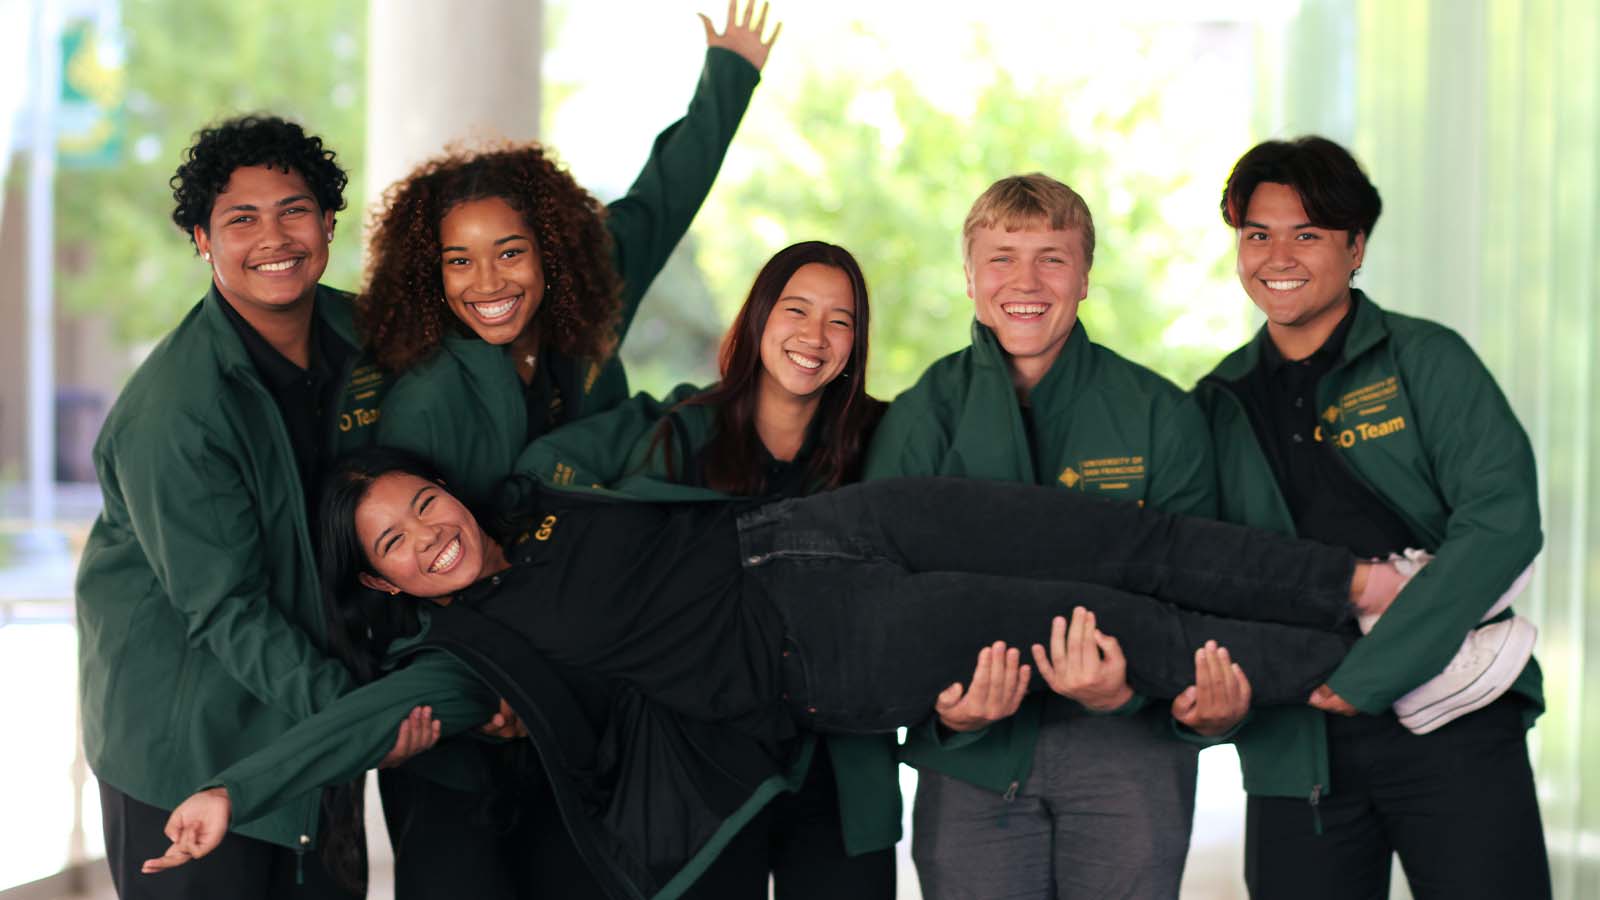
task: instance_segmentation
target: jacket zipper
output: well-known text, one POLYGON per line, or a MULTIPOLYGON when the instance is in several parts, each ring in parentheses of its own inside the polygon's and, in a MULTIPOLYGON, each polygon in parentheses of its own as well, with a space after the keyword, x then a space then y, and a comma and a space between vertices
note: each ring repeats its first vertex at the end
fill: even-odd
POLYGON ((1323 786, 1319 784, 1313 784, 1308 800, 1312 816, 1314 834, 1319 837, 1323 835, 1323 826, 1320 814, 1320 799, 1323 786))

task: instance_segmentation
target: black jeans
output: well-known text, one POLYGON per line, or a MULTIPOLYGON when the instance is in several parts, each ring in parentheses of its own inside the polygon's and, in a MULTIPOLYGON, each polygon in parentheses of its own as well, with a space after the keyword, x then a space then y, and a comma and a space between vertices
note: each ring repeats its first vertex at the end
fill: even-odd
POLYGON ((139 802, 101 780, 99 787, 107 860, 116 892, 122 900, 212 900, 226 897, 241 900, 357 900, 361 895, 342 888, 324 866, 318 851, 301 852, 230 832, 211 854, 173 870, 146 875, 139 871, 142 861, 162 855, 171 843, 163 833, 171 812, 139 802))
POLYGON ((1420 900, 1459 900, 1550 897, 1552 888, 1535 788, 1527 753, 1522 697, 1508 695, 1427 735, 1411 734, 1388 712, 1378 716, 1329 717, 1330 791, 1313 810, 1303 798, 1250 796, 1246 828, 1246 882, 1255 900, 1338 900, 1388 897, 1393 854, 1398 853, 1413 896, 1420 900))
POLYGON ((979 648, 998 639, 1018 647, 1047 642, 1051 618, 1081 604, 1096 613, 1099 629, 1119 640, 1127 658, 1129 684, 1149 697, 1173 697, 1193 681, 1193 652, 1209 638, 1225 646, 1250 677, 1256 704, 1301 703, 1337 666, 1348 646, 1335 632, 1352 614, 1348 595, 1355 561, 1346 551, 1210 520, 1182 517, 1060 490, 962 479, 902 479, 867 483, 763 507, 740 518, 740 546, 746 564, 784 618, 787 640, 783 663, 789 702, 811 730, 851 733, 881 732, 923 720, 940 689, 970 676, 979 648))

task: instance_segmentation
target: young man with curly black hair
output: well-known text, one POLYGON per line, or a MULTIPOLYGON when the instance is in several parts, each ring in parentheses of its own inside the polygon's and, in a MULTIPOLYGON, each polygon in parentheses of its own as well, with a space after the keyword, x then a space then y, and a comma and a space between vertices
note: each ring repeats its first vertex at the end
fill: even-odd
MULTIPOLYGON (((367 442, 381 384, 375 368, 359 366, 349 296, 320 285, 347 179, 332 151, 292 122, 269 116, 243 116, 202 130, 172 179, 175 220, 211 269, 211 288, 130 378, 98 438, 94 458, 105 501, 84 550, 77 586, 83 728, 87 758, 100 783, 107 856, 121 897, 348 897, 314 853, 321 811, 315 794, 228 837, 227 853, 177 878, 141 878, 137 869, 172 808, 221 761, 241 758, 344 692, 352 682, 343 666, 324 653, 324 625, 309 516, 324 471, 339 452, 367 442)), ((431 731, 415 716, 395 750, 429 739, 431 731)))

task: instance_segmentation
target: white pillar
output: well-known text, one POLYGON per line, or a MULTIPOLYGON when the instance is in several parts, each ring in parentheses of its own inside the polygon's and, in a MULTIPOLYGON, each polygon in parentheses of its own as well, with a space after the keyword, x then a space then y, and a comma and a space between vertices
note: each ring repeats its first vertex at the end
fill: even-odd
POLYGON ((542 0, 458 0, 449 4, 431 0, 370 0, 368 16, 366 178, 367 196, 375 202, 386 188, 420 162, 440 152, 449 142, 485 138, 528 140, 537 137, 541 103, 542 0))
POLYGON ((54 241, 53 193, 56 161, 55 111, 60 94, 60 54, 57 9, 51 0, 39 0, 34 15, 35 66, 32 111, 28 197, 27 304, 26 323, 29 514, 35 528, 48 528, 55 518, 54 299, 53 291, 54 241))

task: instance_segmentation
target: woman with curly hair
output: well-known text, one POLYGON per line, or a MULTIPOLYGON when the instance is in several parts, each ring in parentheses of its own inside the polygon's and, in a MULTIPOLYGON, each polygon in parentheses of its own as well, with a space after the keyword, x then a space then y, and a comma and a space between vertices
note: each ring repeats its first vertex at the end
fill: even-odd
MULTIPOLYGON (((778 31, 764 40, 766 12, 747 5, 741 18, 732 0, 722 34, 702 15, 708 47, 704 70, 686 115, 660 134, 643 169, 625 196, 603 207, 537 144, 504 146, 473 153, 453 153, 426 163, 390 189, 373 229, 367 286, 357 301, 358 324, 376 361, 397 377, 382 403, 377 441, 434 459, 451 486, 473 503, 484 503, 528 443, 558 426, 613 406, 627 395, 625 375, 613 355, 644 293, 695 216, 720 166, 778 31)), ((599 890, 577 858, 541 779, 516 778, 524 802, 508 803, 502 789, 507 769, 520 767, 515 747, 451 741, 405 767, 384 772, 379 782, 395 854, 398 900, 443 896, 593 897, 599 890)))
POLYGON ((399 376, 382 404, 378 441, 435 459, 455 489, 472 502, 483 502, 525 446, 548 430, 614 405, 627 396, 626 379, 613 353, 635 315, 639 301, 690 224, 714 179, 778 31, 763 42, 766 8, 752 24, 753 1, 740 19, 730 1, 728 26, 720 36, 702 15, 709 47, 700 84, 685 116, 660 134, 643 169, 625 196, 603 207, 535 144, 448 155, 425 164, 391 189, 372 236, 368 285, 358 301, 359 322, 377 362, 399 376))

